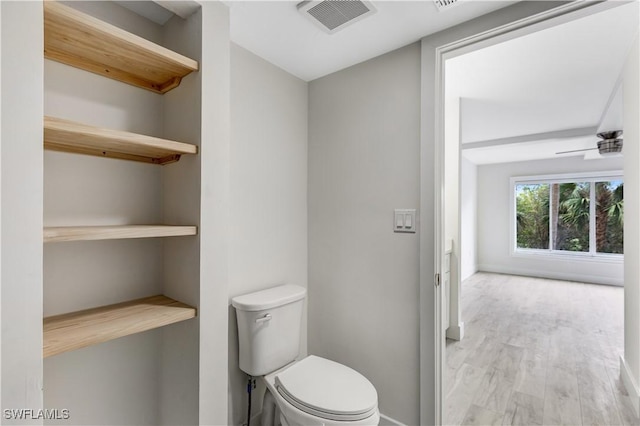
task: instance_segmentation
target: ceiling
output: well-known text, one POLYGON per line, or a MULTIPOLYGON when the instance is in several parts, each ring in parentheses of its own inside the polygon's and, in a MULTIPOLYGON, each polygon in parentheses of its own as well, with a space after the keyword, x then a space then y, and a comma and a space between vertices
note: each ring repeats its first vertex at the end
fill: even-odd
MULTIPOLYGON (((622 129, 622 96, 614 96, 626 56, 638 26, 638 3, 632 3, 496 45, 446 61, 446 99, 460 98, 460 127, 463 155, 475 163, 480 164, 548 158, 557 158, 557 151, 596 147, 595 131, 622 129), (544 138, 536 141, 522 136, 544 134, 544 138), (578 138, 574 134, 589 128, 594 130, 578 138), (554 138, 563 133, 573 137, 554 138), (471 145, 482 147, 470 149, 471 145)), ((583 153, 570 153, 563 156, 585 155, 583 153)), ((594 152, 589 152, 589 158, 598 157, 594 152)))
MULTIPOLYGON (((461 98, 461 139, 464 156, 479 164, 558 157, 555 152, 594 147, 597 140, 593 133, 585 134, 584 129, 611 130, 622 127, 622 98, 613 96, 631 41, 638 27, 638 3, 633 2, 590 16, 448 60, 446 64, 447 99, 461 98), (467 149, 472 145, 479 142, 482 148, 467 149), (539 141, 529 136, 545 134, 539 141)), ((512 4, 517 1, 498 1, 460 0, 455 6, 439 11, 432 0, 406 1, 373 1, 376 13, 334 34, 326 34, 297 11, 297 1, 261 1, 225 0, 230 9, 232 41, 307 82, 380 55, 416 41, 425 36, 512 4)), ((140 9, 135 11, 162 24, 167 17, 158 11, 147 10, 150 2, 121 2, 140 9)), ((589 151, 586 158, 598 158, 597 152, 589 151)), ((167 2, 155 0, 164 7, 167 2)))
POLYGON ((372 1, 378 12, 333 34, 325 33, 299 13, 296 6, 299 1, 232 1, 224 1, 230 8, 231 25, 230 29, 232 41, 290 73, 306 81, 310 81, 412 43, 425 36, 512 4, 517 1, 461 1, 454 6, 439 11, 432 0, 410 1, 372 1))

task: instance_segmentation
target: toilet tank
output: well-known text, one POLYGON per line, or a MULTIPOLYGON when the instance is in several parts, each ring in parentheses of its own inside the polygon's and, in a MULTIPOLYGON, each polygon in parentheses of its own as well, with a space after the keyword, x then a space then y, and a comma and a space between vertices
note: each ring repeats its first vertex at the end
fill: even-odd
POLYGON ((262 376, 278 369, 295 360, 299 353, 300 338, 303 304, 307 289, 294 285, 282 285, 268 289, 232 298, 232 304, 236 310, 239 342, 239 368, 251 376, 262 376))

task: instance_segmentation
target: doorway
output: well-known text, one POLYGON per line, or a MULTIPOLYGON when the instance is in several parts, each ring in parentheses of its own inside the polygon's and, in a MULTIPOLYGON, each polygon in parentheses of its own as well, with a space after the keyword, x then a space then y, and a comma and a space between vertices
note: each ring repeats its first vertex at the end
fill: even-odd
MULTIPOLYGON (((436 248, 435 252, 436 264, 436 272, 442 274, 449 269, 445 264, 447 248, 457 254, 451 257, 454 263, 450 266, 452 282, 459 279, 452 276, 463 272, 461 268, 463 253, 460 246, 460 231, 459 220, 454 221, 454 227, 446 223, 451 216, 446 210, 447 200, 452 198, 458 203, 455 210, 459 213, 460 197, 459 192, 447 189, 447 176, 453 176, 460 178, 460 153, 457 154, 458 163, 453 171, 445 160, 447 153, 447 131, 450 127, 445 118, 452 108, 446 104, 445 87, 446 81, 445 68, 447 61, 484 48, 549 29, 612 9, 620 5, 590 5, 583 7, 574 4, 554 9, 548 13, 524 21, 508 27, 502 27, 494 31, 436 49, 436 71, 438 84, 436 94, 436 168, 436 203, 436 248), (455 238, 446 238, 451 236, 451 227, 455 238)), ((448 325, 457 327, 458 337, 464 339, 464 321, 459 309, 445 309, 446 294, 442 287, 435 287, 436 307, 436 407, 438 422, 442 423, 443 396, 446 385, 442 379, 443 366, 446 358, 444 340, 444 324, 448 321, 448 325), (443 314, 448 310, 449 315, 446 319, 443 314)), ((551 131, 534 131, 524 132, 519 135, 547 133, 547 139, 571 139, 575 149, 579 149, 589 144, 586 137, 588 126, 572 127, 574 133, 555 134, 551 131), (584 133, 582 142, 577 141, 580 137, 578 129, 584 133)), ((501 138, 493 136, 492 140, 499 140, 500 151, 506 152, 509 144, 528 144, 532 140, 504 140, 510 137, 504 134, 501 138)), ((462 102, 462 108, 458 103, 458 110, 476 111, 492 107, 499 109, 499 105, 483 105, 477 102, 462 102)), ((475 148, 489 148, 488 138, 474 141, 479 143, 475 148)), ((460 131, 462 137, 467 129, 456 122, 453 127, 460 131)), ((452 293, 451 297, 459 297, 460 293, 452 293)), ((454 186, 459 187, 459 182, 454 179, 454 186)))

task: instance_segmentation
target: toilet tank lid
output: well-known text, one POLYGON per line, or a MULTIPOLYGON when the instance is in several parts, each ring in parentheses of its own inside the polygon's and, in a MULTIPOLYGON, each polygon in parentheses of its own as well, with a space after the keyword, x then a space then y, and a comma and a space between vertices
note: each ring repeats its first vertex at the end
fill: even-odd
POLYGON ((243 311, 260 311, 288 304, 303 299, 306 294, 306 289, 300 286, 294 285, 283 285, 256 292, 234 297, 231 301, 233 306, 238 310, 243 311))

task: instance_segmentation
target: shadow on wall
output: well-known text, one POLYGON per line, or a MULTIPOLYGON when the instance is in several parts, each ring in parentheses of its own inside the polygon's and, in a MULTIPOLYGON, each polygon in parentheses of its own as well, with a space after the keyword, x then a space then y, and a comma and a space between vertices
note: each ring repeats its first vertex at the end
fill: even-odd
MULTIPOLYGON (((228 321, 229 326, 228 333, 228 363, 229 381, 228 410, 229 414, 228 425, 240 426, 247 423, 247 410, 248 404, 247 385, 248 375, 239 368, 239 355, 237 321, 235 308, 229 304, 228 321)), ((264 393, 266 389, 261 380, 256 377, 256 388, 252 392, 252 410, 253 424, 256 414, 261 412, 264 393)))

